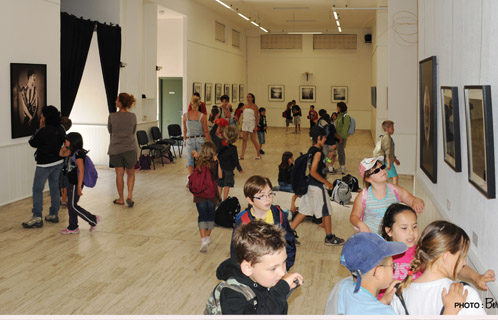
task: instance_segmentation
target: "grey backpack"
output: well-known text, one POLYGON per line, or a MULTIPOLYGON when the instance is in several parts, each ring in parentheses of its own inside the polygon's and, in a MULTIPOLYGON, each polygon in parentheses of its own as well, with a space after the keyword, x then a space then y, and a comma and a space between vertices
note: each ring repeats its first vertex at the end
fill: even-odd
POLYGON ((341 205, 345 205, 350 203, 352 196, 350 189, 347 183, 339 179, 338 179, 334 181, 333 185, 333 189, 331 197, 331 200, 336 202, 340 204, 341 205))
POLYGON ((209 298, 208 298, 204 312, 205 315, 221 315, 222 313, 220 298, 221 292, 224 288, 228 288, 237 292, 241 293, 245 297, 247 301, 254 300, 254 306, 258 305, 257 304, 257 300, 254 291, 250 287, 239 282, 235 279, 230 277, 225 281, 220 282, 215 288, 209 298))

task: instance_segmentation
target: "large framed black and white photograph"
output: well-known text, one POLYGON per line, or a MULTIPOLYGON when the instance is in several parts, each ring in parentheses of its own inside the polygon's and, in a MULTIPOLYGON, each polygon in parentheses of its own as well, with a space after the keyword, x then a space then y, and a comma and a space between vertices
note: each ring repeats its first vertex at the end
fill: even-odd
POLYGON ((232 102, 237 102, 238 98, 238 85, 236 84, 232 84, 232 102))
POLYGON ((332 86, 331 89, 331 100, 333 103, 344 102, 348 102, 348 87, 346 86, 332 86))
MULTIPOLYGON (((224 95, 227 95, 229 98, 231 94, 231 85, 229 84, 225 84, 224 87, 224 95)), ((230 99, 229 100, 230 102, 230 99)))
POLYGON ((245 85, 241 84, 239 86, 239 102, 244 102, 245 95, 244 90, 244 86, 245 85))
POLYGON ((465 111, 466 119, 467 142, 468 156, 468 172, 469 182, 474 186, 489 199, 496 198, 495 175, 494 139, 493 134, 493 121, 491 99, 491 88, 488 84, 484 86, 464 86, 465 111))
POLYGON ((443 140, 444 161, 456 172, 461 172, 461 146, 460 131, 459 108, 458 89, 457 87, 441 86, 441 102, 442 118, 443 140))
POLYGON ((202 87, 202 83, 198 82, 194 82, 193 85, 193 94, 195 93, 199 93, 200 96, 203 96, 201 95, 202 87))
POLYGON ((215 83, 215 103, 221 103, 221 97, 223 94, 223 90, 222 86, 224 86, 220 83, 215 83))
POLYGON ((279 102, 284 101, 284 86, 282 85, 269 85, 268 88, 268 101, 273 102, 279 102))
POLYGON ((10 63, 11 89, 11 135, 12 139, 23 137, 30 136, 40 127, 40 118, 42 108, 47 105, 47 81, 46 64, 10 63))
POLYGON ((212 103, 212 83, 205 83, 204 97, 204 101, 206 105, 211 105, 212 103))
POLYGON ((433 183, 437 183, 437 71, 436 56, 432 56, 419 62, 419 92, 420 110, 419 114, 420 124, 420 135, 419 139, 420 143, 420 167, 423 171, 433 183))
POLYGON ((299 95, 301 103, 302 102, 315 102, 316 96, 316 86, 310 85, 303 85, 299 87, 299 91, 300 95, 299 95))

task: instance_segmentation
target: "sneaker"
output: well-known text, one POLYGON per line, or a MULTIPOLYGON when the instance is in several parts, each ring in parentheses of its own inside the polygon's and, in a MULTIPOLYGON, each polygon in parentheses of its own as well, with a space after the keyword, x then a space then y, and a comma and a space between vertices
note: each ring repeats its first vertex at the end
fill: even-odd
POLYGON ((93 226, 91 226, 89 231, 92 232, 94 232, 95 231, 98 224, 100 223, 101 219, 99 216, 96 216, 96 222, 97 224, 93 226))
POLYGON ((331 246, 335 245, 339 246, 344 244, 344 239, 339 238, 334 235, 331 236, 333 237, 327 238, 329 237, 325 237, 325 242, 324 240, 325 245, 327 245, 331 246))
POLYGON ((208 236, 207 238, 206 236, 206 241, 208 245, 210 245, 212 241, 210 236, 208 236))
POLYGON ((79 228, 73 229, 75 230, 71 230, 67 228, 65 229, 60 231, 60 233, 64 235, 75 234, 79 234, 79 228))
POLYGON ((43 227, 43 222, 41 217, 32 217, 31 219, 27 221, 22 223, 22 226, 25 228, 39 228, 43 227))
POLYGON ((206 239, 202 239, 201 242, 200 252, 207 252, 208 246, 209 245, 207 240, 206 239))
POLYGON ((58 223, 59 221, 59 220, 58 216, 54 215, 49 215, 45 217, 45 221, 54 223, 58 223))
POLYGON ((335 174, 337 171, 333 168, 335 167, 331 166, 328 168, 328 172, 331 174, 335 174))
POLYGON ((261 148, 260 153, 261 154, 265 154, 265 153, 261 148))
POLYGON ((298 241, 299 236, 297 235, 297 231, 295 230, 291 230, 293 231, 294 239, 296 247, 302 246, 301 245, 301 244, 299 240, 298 241))

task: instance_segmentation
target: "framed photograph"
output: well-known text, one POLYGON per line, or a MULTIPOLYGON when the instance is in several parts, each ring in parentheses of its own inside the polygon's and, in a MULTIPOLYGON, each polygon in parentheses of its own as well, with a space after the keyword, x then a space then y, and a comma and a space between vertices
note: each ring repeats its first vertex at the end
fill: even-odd
POLYGON ((419 114, 420 124, 420 135, 419 139, 420 143, 420 167, 433 183, 437 183, 437 96, 437 73, 436 56, 432 56, 419 62, 419 92, 420 110, 419 114))
POLYGON ((493 128, 493 120, 491 100, 491 87, 487 85, 485 86, 464 86, 465 111, 466 119, 468 159, 468 172, 469 182, 474 186, 489 199, 495 199, 495 166, 493 128))
MULTIPOLYGON (((227 95, 229 98, 231 94, 231 88, 230 84, 225 84, 224 87, 224 95, 227 95)), ((230 102, 230 99, 229 100, 230 102)))
POLYGON ((348 102, 348 87, 344 86, 332 86, 331 89, 331 100, 333 103, 344 102, 348 102))
POLYGON ((238 100, 238 85, 236 84, 232 84, 232 102, 237 102, 238 100))
POLYGON ((204 97, 204 101, 206 105, 211 105, 212 103, 212 83, 205 83, 204 97))
POLYGON ((444 161, 456 172, 461 172, 461 152, 460 131, 459 110, 458 87, 441 86, 441 101, 443 133, 443 141, 444 161))
POLYGON ((193 85, 193 89, 192 94, 196 93, 197 91, 202 98, 202 83, 198 82, 194 82, 193 85))
POLYGON ((300 95, 300 101, 303 102, 315 102, 316 96, 316 86, 310 85, 304 85, 299 87, 300 95))
POLYGON ((244 102, 245 95, 244 90, 244 86, 245 85, 241 84, 239 86, 239 102, 244 102))
POLYGON ((11 135, 12 139, 23 137, 30 136, 39 128, 40 124, 41 109, 47 105, 47 85, 46 64, 11 63, 10 67, 11 85, 10 89, 11 93, 11 135))
POLYGON ((370 89, 371 97, 371 102, 372 106, 376 108, 377 107, 376 102, 377 104, 377 93, 376 86, 374 86, 370 88, 371 90, 370 89))
POLYGON ((284 86, 282 85, 269 85, 268 88, 268 101, 284 101, 284 86))
POLYGON ((215 86, 215 103, 221 103, 222 90, 222 84, 220 83, 216 83, 215 86))

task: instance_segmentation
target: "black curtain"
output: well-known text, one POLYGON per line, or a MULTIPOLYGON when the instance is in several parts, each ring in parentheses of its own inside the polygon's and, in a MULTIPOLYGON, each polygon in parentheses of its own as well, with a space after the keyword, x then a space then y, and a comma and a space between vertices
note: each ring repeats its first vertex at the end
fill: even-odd
POLYGON ((60 69, 61 75, 61 116, 69 116, 71 112, 81 80, 88 54, 95 23, 91 21, 81 19, 66 13, 61 13, 61 65, 60 69))
POLYGON ((116 100, 118 93, 121 47, 121 28, 118 26, 110 26, 105 24, 97 23, 97 30, 99 53, 103 76, 107 99, 109 113, 116 112, 115 100, 116 100))

